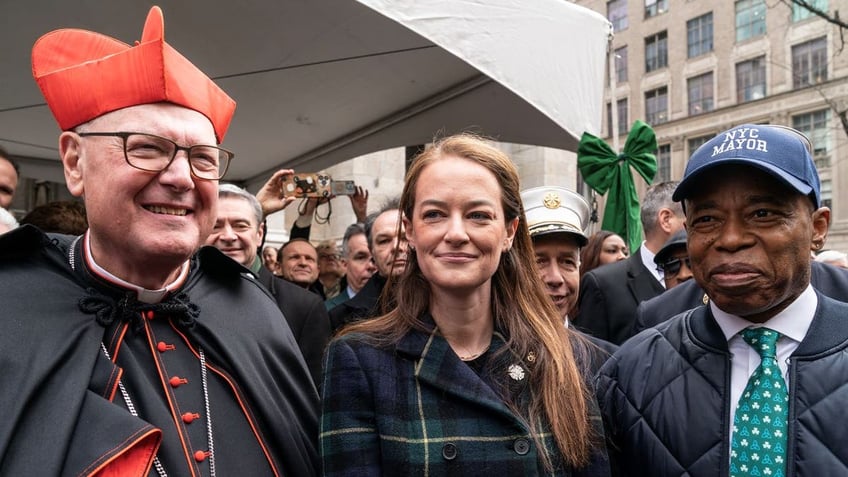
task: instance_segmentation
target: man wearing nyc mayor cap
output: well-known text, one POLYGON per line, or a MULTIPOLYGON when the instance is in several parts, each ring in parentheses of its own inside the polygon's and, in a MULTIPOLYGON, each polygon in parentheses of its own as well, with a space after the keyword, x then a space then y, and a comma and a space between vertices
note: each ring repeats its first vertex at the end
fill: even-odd
POLYGON ((192 475, 317 475, 317 394, 298 348, 277 306, 245 269, 212 247, 199 248, 215 223, 218 182, 233 155, 220 147, 236 104, 212 81, 164 41, 162 11, 151 8, 140 41, 135 47, 87 30, 56 30, 38 40, 32 50, 33 73, 60 127, 59 150, 69 191, 85 200, 90 230, 78 237, 46 235, 27 225, 0 238, 0 361, 4 366, 0 378, 0 475, 192 475))
MULTIPOLYGON (((560 312, 564 324, 568 327, 568 313, 574 308, 579 294, 580 276, 580 248, 586 245, 588 239, 584 233, 589 216, 590 208, 583 197, 565 188, 552 186, 542 186, 523 190, 521 196, 529 231, 533 244, 538 273, 545 285, 547 292, 560 312)), ((590 347, 576 347, 585 351, 584 356, 589 356, 586 362, 588 374, 594 375, 600 366, 618 347, 613 344, 588 335, 583 335, 596 346, 590 347)))
POLYGON ((848 401, 848 320, 848 305, 825 296, 810 286, 810 252, 824 246, 831 210, 821 206, 820 181, 803 134, 782 126, 745 124, 723 132, 699 148, 691 158, 673 198, 684 203, 690 260, 694 278, 709 297, 709 304, 681 314, 632 338, 602 367, 597 385, 613 461, 630 475, 659 476, 773 475, 794 476, 846 475, 848 471, 848 431, 843 421, 848 401))

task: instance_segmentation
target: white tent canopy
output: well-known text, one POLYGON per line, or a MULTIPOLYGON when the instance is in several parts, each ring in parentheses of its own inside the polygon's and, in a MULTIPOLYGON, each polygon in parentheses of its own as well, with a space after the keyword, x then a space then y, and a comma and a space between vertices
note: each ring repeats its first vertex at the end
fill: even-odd
MULTIPOLYGON (((213 78, 239 103, 224 145, 237 153, 227 178, 256 188, 276 169, 318 170, 362 154, 394 147, 427 143, 435 136, 470 129, 503 141, 575 150, 582 131, 598 134, 601 115, 605 54, 611 29, 603 16, 563 0, 486 0, 277 0, 162 0, 166 40, 213 78)), ((4 66, 0 71, 0 143, 21 162, 23 175, 62 182, 57 146, 58 128, 31 77, 29 54, 37 37, 53 29, 71 27, 95 30, 128 43, 138 40, 150 4, 132 1, 94 0, 30 0, 4 3, 5 28, 0 29, 0 53, 4 66)))

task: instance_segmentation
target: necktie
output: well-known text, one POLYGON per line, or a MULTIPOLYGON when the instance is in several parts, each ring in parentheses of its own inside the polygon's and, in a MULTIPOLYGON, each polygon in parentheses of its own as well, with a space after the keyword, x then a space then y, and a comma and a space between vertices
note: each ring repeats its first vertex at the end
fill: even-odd
POLYGON ((732 431, 730 470, 731 477, 753 476, 770 477, 781 477, 785 476, 786 462, 788 395, 786 385, 776 359, 776 344, 780 334, 770 329, 761 327, 745 329, 741 333, 743 339, 761 355, 761 363, 749 379, 737 406, 732 431))

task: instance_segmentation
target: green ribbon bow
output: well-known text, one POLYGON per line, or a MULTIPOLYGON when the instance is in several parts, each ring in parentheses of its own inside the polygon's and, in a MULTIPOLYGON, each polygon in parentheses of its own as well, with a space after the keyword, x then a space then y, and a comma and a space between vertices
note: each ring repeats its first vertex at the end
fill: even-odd
POLYGON ((653 152, 658 149, 654 130, 646 123, 637 119, 630 131, 621 154, 617 155, 609 145, 601 139, 589 133, 583 134, 578 147, 577 156, 577 165, 586 183, 602 196, 609 190, 601 229, 613 232, 621 236, 629 246, 632 253, 640 246, 642 238, 642 228, 640 218, 640 206, 631 169, 635 169, 649 185, 653 181, 657 170, 657 161, 653 152))

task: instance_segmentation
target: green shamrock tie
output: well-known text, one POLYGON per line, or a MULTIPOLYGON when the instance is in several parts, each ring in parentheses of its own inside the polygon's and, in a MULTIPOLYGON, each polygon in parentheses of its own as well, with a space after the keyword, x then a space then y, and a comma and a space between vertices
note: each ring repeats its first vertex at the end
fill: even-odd
POLYGON ((762 477, 784 477, 786 472, 787 421, 788 413, 788 397, 787 388, 776 358, 776 343, 781 334, 771 329, 761 327, 744 329, 741 333, 743 339, 761 355, 761 362, 750 378, 739 401, 734 420, 732 431, 730 469, 731 477, 753 476, 762 477))

